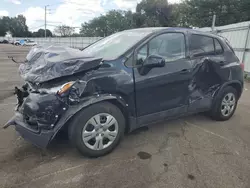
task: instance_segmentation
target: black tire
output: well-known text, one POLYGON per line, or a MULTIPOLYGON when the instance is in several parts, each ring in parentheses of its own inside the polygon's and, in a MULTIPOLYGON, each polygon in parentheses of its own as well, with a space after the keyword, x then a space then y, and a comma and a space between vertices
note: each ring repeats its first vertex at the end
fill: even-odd
POLYGON ((233 115, 237 107, 238 99, 238 95, 237 90, 230 86, 228 86, 224 88, 222 92, 218 93, 218 96, 216 96, 216 101, 215 101, 211 110, 210 113, 211 118, 218 121, 225 121, 231 118, 233 115), (228 94, 230 93, 234 94, 235 98, 235 103, 234 107, 232 111, 229 116, 224 116, 221 111, 221 109, 222 101, 227 94, 228 94))
POLYGON ((124 134, 125 126, 125 119, 120 109, 116 106, 108 102, 99 102, 101 103, 94 104, 82 110, 73 118, 72 122, 69 127, 68 133, 69 135, 69 139, 75 148, 76 147, 84 156, 93 157, 99 157, 105 155, 109 153, 118 145, 124 134), (111 115, 117 120, 118 126, 118 131, 117 135, 112 144, 108 146, 108 147, 101 150, 94 150, 87 147, 82 138, 82 132, 85 125, 91 118, 100 113, 106 113, 111 115))

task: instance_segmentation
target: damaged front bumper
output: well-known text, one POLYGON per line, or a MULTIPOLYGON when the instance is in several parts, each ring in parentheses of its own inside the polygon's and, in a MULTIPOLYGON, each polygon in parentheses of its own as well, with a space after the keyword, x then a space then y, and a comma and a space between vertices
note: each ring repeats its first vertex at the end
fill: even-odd
POLYGON ((21 113, 17 112, 13 118, 12 118, 8 121, 4 127, 5 128, 10 127, 8 126, 14 125, 17 132, 26 140, 39 147, 46 148, 49 143, 54 134, 55 134, 53 130, 47 130, 35 131, 29 127, 31 126, 29 125, 24 121, 24 117, 21 113))
MULTIPOLYGON (((125 106, 125 103, 118 96, 109 94, 100 94, 88 96, 82 98, 71 104, 64 101, 59 97, 55 94, 48 94, 30 93, 29 95, 23 102, 19 109, 16 113, 14 117, 9 120, 4 127, 15 126, 16 131, 26 140, 39 147, 46 148, 56 135, 71 118, 78 112, 82 109, 92 104, 106 100, 116 100, 120 102, 125 106)), ((67 98, 72 98, 73 96, 67 98)))
POLYGON ((13 117, 5 124, 3 128, 6 128, 12 125, 14 125, 17 132, 25 139, 29 141, 35 145, 39 147, 46 147, 57 132, 66 122, 65 116, 68 117, 67 109, 70 107, 62 101, 54 94, 41 94, 31 93, 25 100, 13 117))

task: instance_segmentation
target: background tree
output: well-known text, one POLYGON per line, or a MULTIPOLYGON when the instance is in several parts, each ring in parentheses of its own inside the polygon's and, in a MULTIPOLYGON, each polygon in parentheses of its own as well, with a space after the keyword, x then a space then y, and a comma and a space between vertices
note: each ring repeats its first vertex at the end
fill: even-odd
POLYGON ((14 37, 24 37, 31 36, 31 32, 28 31, 28 28, 26 24, 26 18, 22 15, 18 15, 17 17, 13 17, 11 18, 6 16, 1 18, 0 19, 0 35, 3 36, 9 31, 12 35, 14 37))
MULTIPOLYGON (((33 32, 32 35, 32 37, 45 37, 45 30, 44 29, 40 29, 36 32, 33 32)), ((46 36, 48 37, 52 37, 52 32, 48 29, 46 29, 46 36)))
MULTIPOLYGON (((117 10, 108 11, 105 15, 102 15, 82 24, 80 31, 80 35, 89 37, 96 36, 107 36, 111 34, 122 30, 141 27, 207 27, 211 27, 213 14, 217 14, 216 25, 217 26, 225 25, 250 20, 250 0, 184 0, 180 3, 176 4, 168 4, 168 0, 142 0, 136 7, 136 12, 117 10)), ((9 30, 14 37, 27 37, 31 36, 38 37, 44 37, 44 30, 40 28, 37 32, 31 33, 26 24, 26 17, 19 15, 16 17, 0 17, 0 36, 4 36, 9 30)), ((62 36, 80 36, 74 33, 74 28, 64 25, 56 27, 55 34, 62 36)), ((51 31, 47 30, 47 36, 52 36, 51 31)))
POLYGON ((93 19, 93 20, 83 23, 80 32, 84 36, 106 36, 116 32, 121 31, 127 29, 142 27, 158 27, 175 26, 179 25, 180 26, 184 26, 184 24, 178 24, 178 20, 181 20, 182 14, 179 13, 179 11, 185 8, 181 8, 186 5, 181 3, 181 7, 179 4, 169 5, 166 0, 143 0, 137 5, 135 14, 130 11, 113 10, 108 12, 106 15, 102 15, 93 19))
POLYGON ((169 17, 169 26, 176 27, 191 27, 191 25, 189 19, 190 19, 189 15, 187 11, 187 7, 185 3, 181 3, 177 4, 173 4, 169 6, 171 6, 171 13, 169 17))
POLYGON ((82 26, 80 32, 83 36, 106 36, 116 32, 121 31, 127 29, 134 28, 135 26, 133 18, 133 14, 131 11, 111 10, 106 15, 102 15, 99 17, 95 18, 89 22, 87 23, 82 24, 82 26))
POLYGON ((81 34, 85 36, 106 36, 118 31, 126 29, 142 27, 210 27, 212 23, 213 14, 217 14, 216 25, 219 26, 250 20, 250 0, 184 0, 183 2, 176 4, 168 4, 168 0, 143 0, 137 4, 135 13, 124 11, 114 10, 109 12, 105 15, 95 18, 87 23, 82 24, 81 34))
POLYGON ((190 25, 198 27, 207 27, 211 26, 213 14, 216 14, 217 18, 216 21, 216 25, 218 26, 230 24, 249 20, 250 18, 250 1, 248 0, 194 0, 186 0, 183 4, 183 5, 186 9, 182 10, 185 15, 190 19, 186 20, 189 24, 190 25))
POLYGON ((10 18, 10 21, 8 25, 8 29, 12 34, 13 37, 23 37, 30 36, 30 31, 29 33, 28 28, 26 24, 26 19, 23 15, 19 15, 16 17, 10 18))
POLYGON ((57 26, 54 31, 55 33, 55 34, 59 35, 63 37, 70 36, 74 33, 75 29, 69 26, 63 25, 59 26, 57 26))
POLYGON ((0 36, 5 36, 5 35, 9 28, 8 23, 10 22, 10 18, 6 16, 5 16, 1 18, 0 19, 0 36))
POLYGON ((172 8, 173 7, 168 5, 168 1, 164 0, 142 0, 138 5, 137 3, 136 12, 136 20, 135 18, 136 26, 139 27, 145 27, 168 26, 171 24, 170 16, 171 14, 172 8))

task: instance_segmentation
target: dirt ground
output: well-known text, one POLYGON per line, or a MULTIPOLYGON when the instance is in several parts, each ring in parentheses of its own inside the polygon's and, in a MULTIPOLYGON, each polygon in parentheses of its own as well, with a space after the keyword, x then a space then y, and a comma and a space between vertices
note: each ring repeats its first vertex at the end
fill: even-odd
MULTIPOLYGON (((110 154, 101 158, 91 159, 83 157, 74 149, 70 147, 67 140, 61 139, 56 140, 47 150, 42 150, 23 140, 16 132, 12 126, 6 130, 0 129, 0 187, 3 188, 68 188, 72 187, 85 188, 105 187, 112 188, 192 188, 250 188, 250 84, 246 83, 243 95, 239 102, 237 110, 234 116, 228 122, 217 122, 201 115, 197 115, 153 125, 135 132, 126 136, 119 146, 110 154)), ((16 99, 12 94, 12 90, 15 85, 20 85, 22 81, 19 76, 17 70, 18 66, 9 60, 7 55, 14 55, 20 60, 24 58, 29 48, 21 47, 15 47, 11 45, 0 45, 0 125, 4 125, 7 120, 12 117, 16 99)))

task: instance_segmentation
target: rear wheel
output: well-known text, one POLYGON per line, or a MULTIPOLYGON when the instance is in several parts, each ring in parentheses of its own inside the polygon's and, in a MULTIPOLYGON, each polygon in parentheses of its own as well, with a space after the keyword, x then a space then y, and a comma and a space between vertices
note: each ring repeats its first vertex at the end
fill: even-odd
POLYGON ((123 136, 125 127, 125 120, 123 115, 119 108, 112 104, 107 102, 101 102, 103 103, 98 103, 91 106, 83 110, 74 118, 72 123, 69 128, 69 137, 74 146, 80 151, 83 155, 93 157, 98 157, 106 154, 112 151, 116 147, 123 136))
POLYGON ((211 115, 213 119, 221 121, 223 121, 227 120, 231 118, 235 111, 237 106, 238 98, 237 92, 233 87, 229 86, 225 88, 223 92, 220 93, 215 102, 215 104, 212 109, 211 111, 211 115))

